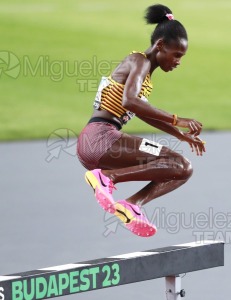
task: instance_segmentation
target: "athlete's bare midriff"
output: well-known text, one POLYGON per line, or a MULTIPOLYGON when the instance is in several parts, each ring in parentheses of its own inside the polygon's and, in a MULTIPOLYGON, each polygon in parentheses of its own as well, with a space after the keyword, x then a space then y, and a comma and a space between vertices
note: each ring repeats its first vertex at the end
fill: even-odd
POLYGON ((116 123, 118 123, 119 127, 121 127, 123 125, 119 118, 115 116, 109 112, 105 110, 94 110, 93 114, 92 114, 91 118, 96 117, 104 118, 104 119, 112 121, 116 123))

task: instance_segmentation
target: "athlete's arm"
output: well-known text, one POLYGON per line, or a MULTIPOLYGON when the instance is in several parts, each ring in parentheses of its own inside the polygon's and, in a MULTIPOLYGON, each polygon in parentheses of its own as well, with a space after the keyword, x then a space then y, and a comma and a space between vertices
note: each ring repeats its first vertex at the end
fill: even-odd
POLYGON ((142 87, 142 84, 146 76, 149 71, 150 66, 149 62, 148 62, 143 59, 137 59, 135 62, 131 63, 131 68, 125 84, 122 103, 123 107, 128 110, 136 114, 136 115, 163 121, 170 123, 173 123, 174 119, 172 115, 166 112, 153 107, 147 102, 142 101, 138 96, 142 87))
POLYGON ((192 150, 192 151, 196 150, 197 155, 202 155, 204 151, 205 152, 206 152, 204 142, 200 140, 198 136, 192 135, 190 133, 186 133, 181 131, 176 127, 170 124, 163 121, 153 119, 149 118, 143 117, 138 116, 141 120, 152 126, 169 134, 176 137, 177 138, 182 141, 188 142, 192 150))
POLYGON ((182 132, 176 127, 169 123, 162 121, 154 119, 141 116, 136 116, 140 119, 153 127, 154 127, 164 132, 176 137, 177 138, 181 140, 182 136, 182 132))
MULTIPOLYGON (((141 101, 138 96, 140 92, 143 82, 148 72, 149 72, 150 64, 146 59, 140 58, 136 58, 136 60, 130 62, 130 71, 125 84, 122 103, 123 107, 130 111, 134 113, 138 116, 155 119, 161 121, 172 124, 174 120, 173 115, 169 113, 151 106, 148 102, 141 101)), ((199 135, 201 131, 202 127, 201 123, 195 120, 183 118, 178 117, 177 126, 184 128, 188 128, 190 134, 199 135)))

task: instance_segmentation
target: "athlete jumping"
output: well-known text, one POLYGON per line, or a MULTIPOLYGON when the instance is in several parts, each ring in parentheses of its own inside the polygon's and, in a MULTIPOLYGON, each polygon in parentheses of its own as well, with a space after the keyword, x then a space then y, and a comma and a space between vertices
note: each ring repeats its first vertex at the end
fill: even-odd
POLYGON ((205 150, 204 142, 198 137, 202 129, 202 124, 194 119, 180 117, 176 114, 172 114, 159 109, 149 104, 148 99, 152 89, 151 76, 158 67, 165 72, 171 71, 180 66, 181 59, 186 53, 188 46, 188 40, 185 28, 179 21, 175 20, 172 12, 167 6, 157 4, 147 8, 145 18, 148 24, 157 24, 151 36, 151 45, 146 51, 142 52, 133 51, 124 59, 108 77, 102 77, 94 103, 94 111, 90 120, 78 137, 77 152, 80 161, 87 170, 85 176, 86 180, 94 190, 96 199, 104 210, 117 216, 131 232, 137 235, 146 237, 154 235, 157 229, 154 224, 150 223, 140 208, 154 199, 172 191, 184 184, 190 177, 193 171, 192 166, 188 159, 166 147, 154 141, 124 133, 120 130, 128 121, 135 116, 146 123, 188 143, 192 149, 198 155, 202 155, 205 150), (150 181, 144 188, 127 198, 115 202, 112 195, 115 184, 130 181, 150 181), (180 128, 186 129, 182 132, 180 128))

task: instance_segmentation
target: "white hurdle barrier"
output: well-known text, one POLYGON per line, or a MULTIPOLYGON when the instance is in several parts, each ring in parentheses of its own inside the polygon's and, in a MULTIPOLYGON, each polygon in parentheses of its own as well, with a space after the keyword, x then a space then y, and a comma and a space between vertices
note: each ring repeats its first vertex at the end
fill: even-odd
POLYGON ((0 276, 0 300, 38 300, 52 298, 116 286, 165 277, 166 279, 166 291, 168 300, 177 300, 184 296, 185 292, 181 288, 181 279, 180 274, 212 268, 220 266, 224 266, 224 243, 219 241, 205 241, 198 243, 195 242, 144 251, 136 252, 99 259, 45 268, 14 274, 4 276, 0 276))

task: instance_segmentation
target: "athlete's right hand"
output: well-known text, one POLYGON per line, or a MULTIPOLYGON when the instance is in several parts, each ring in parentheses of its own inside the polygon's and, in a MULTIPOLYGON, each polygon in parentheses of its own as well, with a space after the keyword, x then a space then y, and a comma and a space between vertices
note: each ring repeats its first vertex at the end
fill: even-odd
POLYGON ((188 128, 189 129, 188 133, 192 135, 197 136, 201 133, 202 127, 202 123, 199 122, 193 119, 183 118, 178 117, 176 125, 178 127, 184 128, 188 128))

